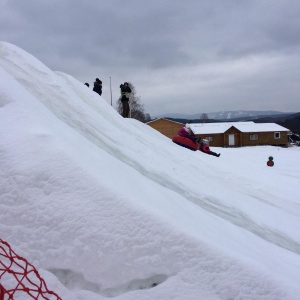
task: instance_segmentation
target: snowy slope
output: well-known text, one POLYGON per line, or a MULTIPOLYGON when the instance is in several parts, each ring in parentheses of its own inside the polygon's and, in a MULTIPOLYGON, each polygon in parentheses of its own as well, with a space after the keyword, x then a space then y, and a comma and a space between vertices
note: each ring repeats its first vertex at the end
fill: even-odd
POLYGON ((38 268, 50 287, 64 299, 103 299, 110 297, 127 299, 299 299, 300 285, 300 205, 299 195, 300 171, 299 148, 258 147, 234 149, 212 149, 222 153, 220 159, 197 152, 192 152, 178 146, 146 125, 134 120, 124 119, 101 97, 69 75, 52 71, 29 54, 13 45, 0 42, 0 139, 1 187, 0 210, 0 236, 38 268), (274 157, 275 166, 271 169, 265 165, 270 155, 274 157))

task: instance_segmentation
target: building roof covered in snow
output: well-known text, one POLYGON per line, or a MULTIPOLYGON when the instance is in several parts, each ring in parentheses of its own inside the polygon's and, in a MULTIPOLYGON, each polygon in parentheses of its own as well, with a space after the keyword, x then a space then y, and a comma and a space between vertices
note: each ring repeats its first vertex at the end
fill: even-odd
POLYGON ((222 133, 226 132, 229 128, 234 127, 240 131, 243 132, 265 132, 286 131, 290 131, 290 130, 286 128, 275 123, 255 123, 251 121, 247 122, 235 122, 213 123, 194 123, 190 124, 190 126, 195 135, 196 134, 213 134, 222 133))

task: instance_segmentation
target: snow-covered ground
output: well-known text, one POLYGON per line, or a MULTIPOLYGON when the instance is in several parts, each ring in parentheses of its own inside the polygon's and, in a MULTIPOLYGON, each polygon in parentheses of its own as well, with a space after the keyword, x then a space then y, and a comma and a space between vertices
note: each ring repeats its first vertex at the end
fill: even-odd
MULTIPOLYGON (((69 75, 51 70, 29 54, 11 44, 0 42, 0 172, 1 176, 0 215, 0 238, 8 242, 18 254, 24 257, 37 268, 49 287, 65 300, 87 299, 98 300, 113 297, 119 300, 164 300, 269 299, 300 299, 300 148, 254 147, 231 149, 211 148, 222 155, 218 158, 181 148, 148 126, 132 119, 123 119, 107 101, 69 75), (274 168, 266 165, 269 155, 274 157, 274 168)), ((1 282, 5 288, 5 277, 1 282)))

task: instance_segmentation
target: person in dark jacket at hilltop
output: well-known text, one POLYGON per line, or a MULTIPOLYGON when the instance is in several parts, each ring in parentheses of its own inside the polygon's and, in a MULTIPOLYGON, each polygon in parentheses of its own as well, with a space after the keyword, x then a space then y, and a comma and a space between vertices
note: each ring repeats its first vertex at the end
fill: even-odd
POLYGON ((128 118, 129 114, 129 109, 130 111, 129 105, 129 101, 130 93, 132 92, 130 87, 128 83, 126 81, 125 83, 120 85, 121 94, 122 110, 122 115, 124 118, 128 118))
POLYGON ((200 144, 200 148, 199 150, 204 153, 218 157, 220 156, 220 153, 218 154, 210 150, 209 145, 209 141, 205 139, 202 139, 200 144))
POLYGON ((95 82, 94 83, 93 91, 97 93, 101 96, 102 94, 102 82, 103 81, 99 80, 99 78, 96 78, 95 82))

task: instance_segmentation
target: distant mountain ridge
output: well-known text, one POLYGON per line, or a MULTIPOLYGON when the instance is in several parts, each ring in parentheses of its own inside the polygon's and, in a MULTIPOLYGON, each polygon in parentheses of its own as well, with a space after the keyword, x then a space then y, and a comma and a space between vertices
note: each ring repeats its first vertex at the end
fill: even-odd
MULTIPOLYGON (((208 118, 205 122, 211 123, 218 122, 230 122, 249 121, 253 121, 256 123, 276 123, 290 130, 295 133, 300 134, 300 112, 294 113, 286 113, 275 111, 259 111, 261 112, 253 111, 237 111, 235 112, 229 111, 225 112, 213 113, 207 114, 208 118)), ((185 124, 186 123, 199 123, 204 122, 199 115, 170 114, 171 115, 176 115, 185 116, 184 118, 168 117, 163 117, 171 120, 185 124), (193 119, 194 115, 197 117, 193 119)))
MULTIPOLYGON (((228 120, 232 121, 234 119, 238 119, 242 120, 245 119, 245 120, 250 118, 253 119, 259 117, 263 117, 279 115, 289 115, 295 113, 293 112, 289 113, 276 111, 247 111, 242 110, 238 111, 223 111, 219 112, 207 113, 208 119, 221 120, 228 120)), ((192 114, 170 113, 166 113, 155 117, 156 118, 165 118, 184 119, 188 119, 192 120, 197 119, 201 119, 201 117, 203 113, 192 114)))

